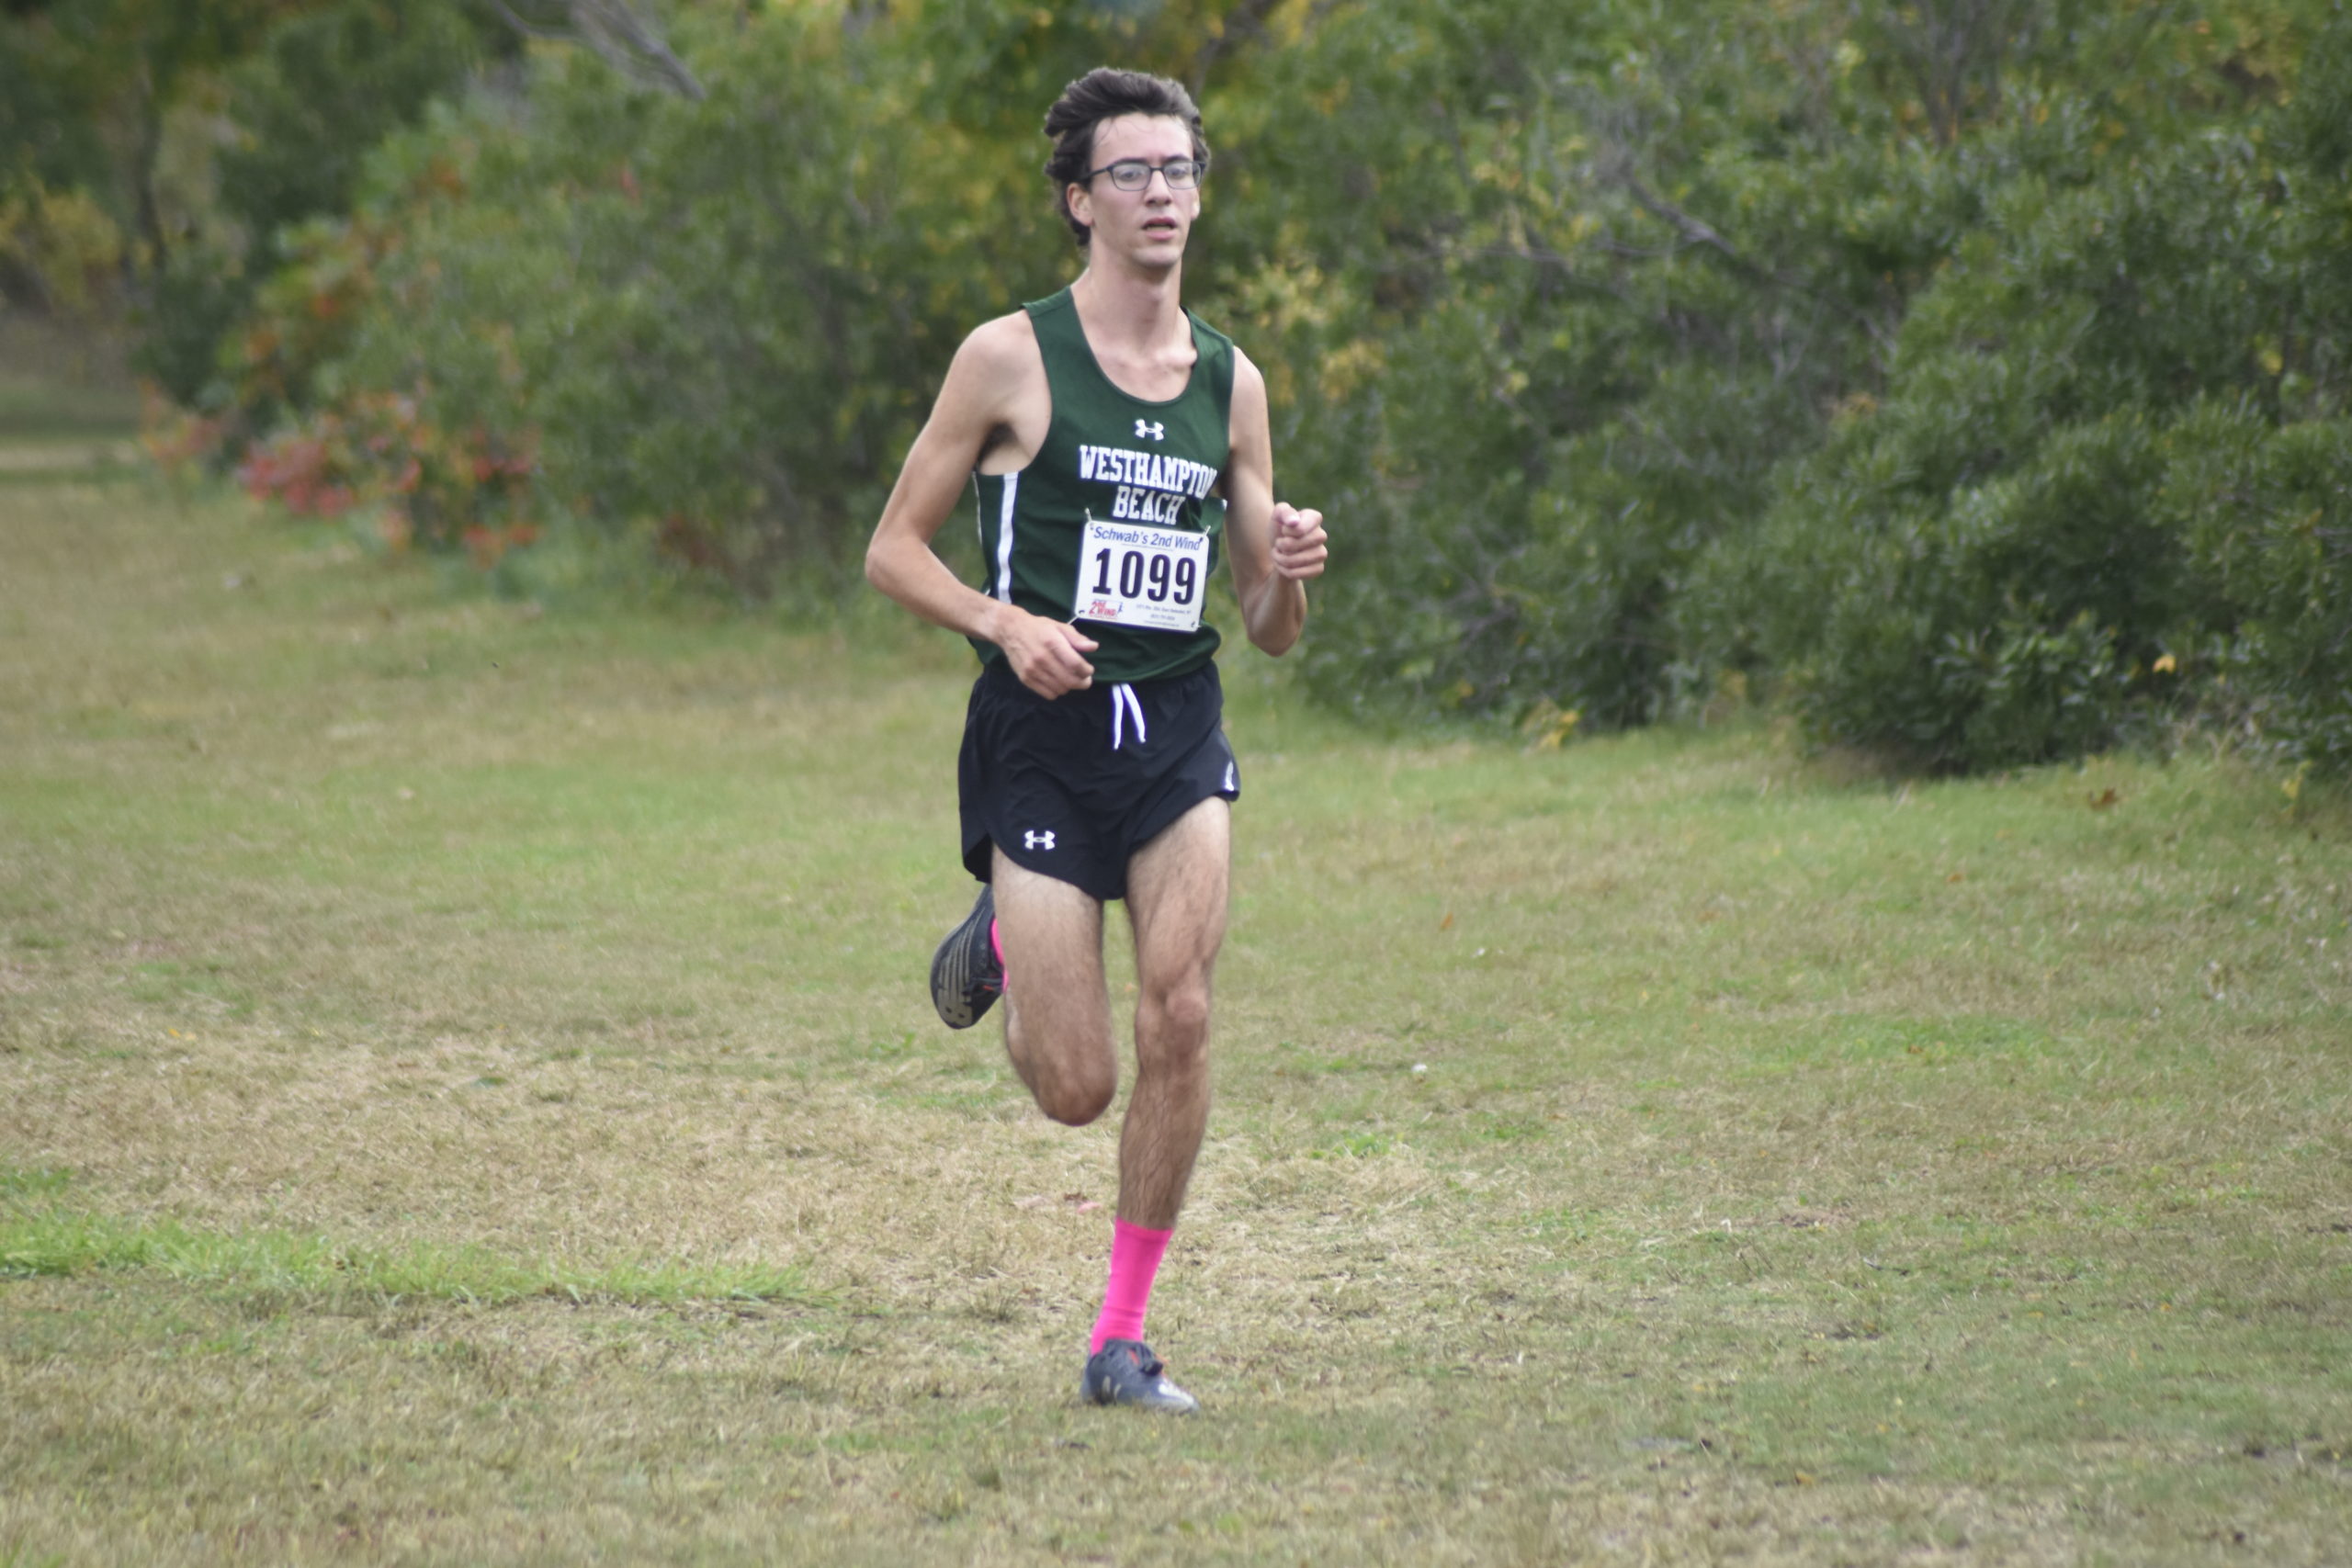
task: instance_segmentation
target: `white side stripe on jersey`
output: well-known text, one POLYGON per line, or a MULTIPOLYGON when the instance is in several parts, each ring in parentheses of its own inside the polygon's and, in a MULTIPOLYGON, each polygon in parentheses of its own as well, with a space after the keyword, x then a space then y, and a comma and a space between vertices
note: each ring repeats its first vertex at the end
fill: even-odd
POLYGON ((996 596, 1002 602, 1010 604, 1013 601, 1013 583, 1012 567, 1015 508, 1019 474, 1017 470, 1004 475, 1001 514, 998 556, 999 571, 996 596))

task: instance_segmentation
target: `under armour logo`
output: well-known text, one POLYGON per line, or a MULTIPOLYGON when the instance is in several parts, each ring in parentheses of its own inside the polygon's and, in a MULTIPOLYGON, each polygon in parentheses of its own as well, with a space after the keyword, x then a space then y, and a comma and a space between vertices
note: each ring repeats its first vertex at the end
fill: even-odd
POLYGON ((1135 434, 1137 438, 1148 437, 1156 441, 1165 440, 1165 423, 1148 422, 1138 419, 1135 423, 1135 434))
POLYGON ((1024 849, 1034 851, 1041 849, 1050 852, 1056 848, 1055 833, 1051 829, 1041 832, 1035 830, 1025 830, 1023 840, 1024 849))

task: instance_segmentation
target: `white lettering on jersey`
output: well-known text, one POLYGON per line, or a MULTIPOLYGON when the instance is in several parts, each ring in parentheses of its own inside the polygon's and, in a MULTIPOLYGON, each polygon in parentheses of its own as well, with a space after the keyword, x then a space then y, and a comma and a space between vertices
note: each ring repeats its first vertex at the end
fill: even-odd
POLYGON ((1216 482, 1219 470, 1193 460, 1136 450, 1082 444, 1078 451, 1079 479, 1174 492, 1204 501, 1216 482))

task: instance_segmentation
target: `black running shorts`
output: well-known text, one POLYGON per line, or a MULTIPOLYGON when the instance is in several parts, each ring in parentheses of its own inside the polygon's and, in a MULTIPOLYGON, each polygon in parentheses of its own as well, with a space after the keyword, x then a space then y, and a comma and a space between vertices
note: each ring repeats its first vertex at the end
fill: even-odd
POLYGON ((1215 663, 1169 679, 1090 687, 1048 701, 1023 685, 1004 660, 988 665, 973 686, 958 767, 963 855, 967 870, 983 882, 990 879, 995 847, 1022 867, 1074 885, 1100 901, 1124 897, 1129 858, 1198 803, 1214 795, 1234 801, 1240 795, 1236 760, 1222 730, 1222 692, 1215 663))

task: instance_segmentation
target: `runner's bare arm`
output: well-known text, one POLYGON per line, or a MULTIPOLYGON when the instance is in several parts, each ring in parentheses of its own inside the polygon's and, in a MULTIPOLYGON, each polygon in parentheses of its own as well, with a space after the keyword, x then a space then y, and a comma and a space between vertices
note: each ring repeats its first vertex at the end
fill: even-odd
POLYGON ((959 347, 928 421, 911 447, 867 548, 865 574, 874 586, 911 612, 933 624, 993 643, 1004 650, 1017 677, 1048 699, 1091 684, 1092 668, 1084 656, 1098 646, 1074 628, 990 597, 958 581, 933 548, 931 543, 955 509, 974 468, 1000 443, 1042 440, 1043 428, 1023 433, 1024 393, 1050 417, 1050 403, 1035 339, 1025 315, 1016 314, 983 324, 959 347))
POLYGON ((1306 615, 1306 581, 1323 573, 1328 552, 1322 513, 1273 501, 1270 426, 1266 389, 1261 372, 1237 348, 1237 369, 1229 413, 1231 450, 1224 483, 1227 501, 1227 544, 1248 637, 1261 650, 1278 657, 1295 644, 1306 615))

